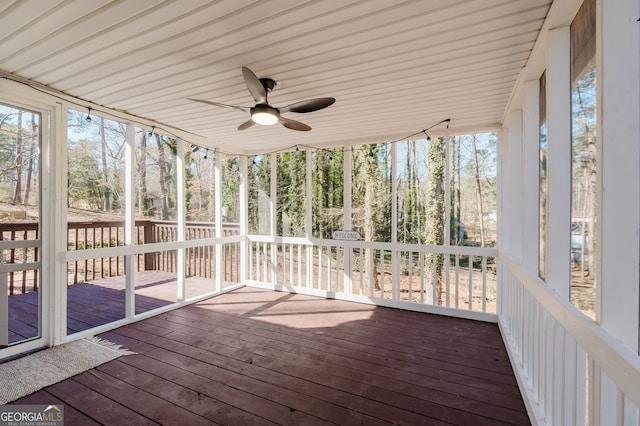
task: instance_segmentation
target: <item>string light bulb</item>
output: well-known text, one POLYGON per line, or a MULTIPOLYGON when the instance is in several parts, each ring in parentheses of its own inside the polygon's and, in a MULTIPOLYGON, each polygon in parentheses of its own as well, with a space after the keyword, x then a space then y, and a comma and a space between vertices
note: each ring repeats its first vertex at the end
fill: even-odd
POLYGON ((87 123, 91 123, 92 121, 92 119, 90 115, 91 113, 92 108, 90 107, 86 107, 88 108, 88 112, 86 118, 85 116, 85 120, 87 123))
POLYGON ((147 133, 148 137, 152 137, 154 136, 155 126, 152 126, 151 130, 147 133))

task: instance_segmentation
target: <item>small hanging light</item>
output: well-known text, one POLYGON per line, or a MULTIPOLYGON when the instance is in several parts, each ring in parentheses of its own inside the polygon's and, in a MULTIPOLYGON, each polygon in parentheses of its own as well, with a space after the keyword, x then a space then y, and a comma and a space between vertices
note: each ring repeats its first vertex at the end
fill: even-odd
POLYGON ((92 119, 90 115, 92 110, 92 108, 90 107, 86 107, 88 108, 88 112, 86 118, 85 116, 85 120, 87 123, 91 123, 92 121, 92 119))

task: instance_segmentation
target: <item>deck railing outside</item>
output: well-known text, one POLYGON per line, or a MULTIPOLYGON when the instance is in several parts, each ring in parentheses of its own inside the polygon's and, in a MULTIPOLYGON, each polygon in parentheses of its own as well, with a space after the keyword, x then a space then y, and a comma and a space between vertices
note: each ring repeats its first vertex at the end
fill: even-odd
MULTIPOLYGON (((16 270, 7 273, 8 295, 21 294, 38 290, 39 284, 38 269, 29 269, 30 265, 39 266, 38 223, 1 223, 0 228, 0 241, 4 241, 11 246, 2 247, 2 263, 16 265, 16 270)), ((69 251, 83 250, 124 246, 124 221, 97 221, 95 222, 68 222, 67 227, 67 246, 69 251)), ((68 285, 104 278, 125 275, 125 256, 112 257, 99 257, 70 262, 67 265, 68 285)), ((177 223, 169 221, 137 220, 135 227, 135 240, 137 244, 147 244, 177 241, 177 223)), ((215 245, 186 249, 186 276, 212 278, 214 273, 215 245)), ((135 255, 135 267, 137 271, 148 270, 159 270, 167 272, 175 272, 177 268, 175 250, 148 253, 135 255)), ((239 243, 223 244, 222 249, 223 280, 237 282, 239 278, 239 243)), ((186 239, 214 238, 215 233, 214 224, 205 222, 186 222, 186 239)), ((223 224, 223 236, 239 235, 238 224, 223 224)))
POLYGON ((37 225, 32 223, 0 223, 0 262, 4 264, 13 265, 24 265, 24 267, 16 266, 15 270, 10 271, 6 273, 7 286, 9 295, 26 293, 32 291, 37 291, 39 284, 38 267, 39 269, 39 244, 37 243, 38 235, 37 225))
POLYGON ((522 267, 505 257, 500 257, 500 327, 527 402, 538 424, 561 425, 637 425, 640 420, 640 358, 569 303, 563 301, 542 281, 526 272, 522 267))
POLYGON ((496 249, 464 246, 438 246, 333 240, 310 240, 303 238, 278 238, 250 235, 248 246, 248 279, 252 284, 275 288, 288 288, 296 291, 368 302, 411 309, 445 312, 455 308, 458 314, 466 317, 488 319, 475 313, 496 314, 496 249))

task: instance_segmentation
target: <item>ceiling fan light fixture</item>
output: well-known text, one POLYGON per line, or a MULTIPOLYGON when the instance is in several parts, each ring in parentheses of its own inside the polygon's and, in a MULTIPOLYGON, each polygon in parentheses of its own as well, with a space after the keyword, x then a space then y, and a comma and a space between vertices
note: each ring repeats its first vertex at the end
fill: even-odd
POLYGON ((279 122, 279 111, 275 108, 271 107, 267 105, 257 105, 251 109, 251 117, 253 121, 257 124, 264 125, 273 125, 279 122))

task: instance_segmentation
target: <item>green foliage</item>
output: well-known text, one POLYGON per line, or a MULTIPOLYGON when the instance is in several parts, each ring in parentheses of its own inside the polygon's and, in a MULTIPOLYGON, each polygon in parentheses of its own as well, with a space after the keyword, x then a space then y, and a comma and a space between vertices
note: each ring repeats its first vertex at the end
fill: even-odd
POLYGON ((231 156, 224 156, 222 168, 223 175, 222 184, 222 205, 223 221, 232 222, 239 222, 239 192, 240 184, 239 161, 239 157, 231 156))
POLYGON ((277 235, 286 236, 305 236, 306 182, 306 152, 287 152, 279 155, 277 165, 277 219, 276 223, 277 229, 277 235))
POLYGON ((333 231, 342 229, 344 211, 343 207, 344 183, 343 177, 344 171, 344 152, 342 148, 331 150, 318 150, 313 153, 312 188, 312 235, 317 238, 331 238, 333 231))

